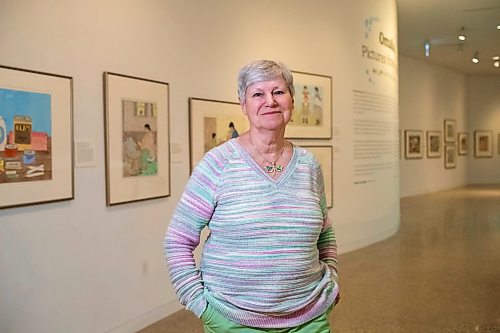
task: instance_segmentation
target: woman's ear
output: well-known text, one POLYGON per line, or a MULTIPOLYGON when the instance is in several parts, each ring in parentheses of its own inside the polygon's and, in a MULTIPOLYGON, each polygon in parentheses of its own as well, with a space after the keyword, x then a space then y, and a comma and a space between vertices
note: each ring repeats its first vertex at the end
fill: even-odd
POLYGON ((244 102, 240 102, 240 104, 243 114, 245 115, 247 114, 245 104, 244 102))

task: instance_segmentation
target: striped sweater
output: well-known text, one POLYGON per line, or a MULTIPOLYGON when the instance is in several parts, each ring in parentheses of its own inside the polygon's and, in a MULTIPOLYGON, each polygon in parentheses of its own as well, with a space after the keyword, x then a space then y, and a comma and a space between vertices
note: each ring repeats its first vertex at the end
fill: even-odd
POLYGON ((208 302, 216 310, 229 319, 245 326, 268 328, 294 327, 310 320, 326 311, 338 294, 336 247, 335 236, 328 218, 324 190, 323 177, 318 163, 312 154, 300 147, 294 146, 291 160, 278 179, 274 180, 266 174, 239 143, 234 139, 209 151, 193 171, 175 211, 164 241, 164 247, 171 280, 181 303, 200 318, 208 302), (209 227, 210 233, 204 245, 201 263, 198 270, 192 252, 200 242, 200 233, 204 227, 209 227))

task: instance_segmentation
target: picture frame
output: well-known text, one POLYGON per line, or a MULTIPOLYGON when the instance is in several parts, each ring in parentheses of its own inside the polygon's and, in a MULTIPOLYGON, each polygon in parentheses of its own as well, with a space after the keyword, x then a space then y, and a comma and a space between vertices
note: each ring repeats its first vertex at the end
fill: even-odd
POLYGON ((489 130, 478 130, 474 132, 474 156, 477 158, 489 158, 493 156, 493 132, 489 130))
POLYGON ((311 145, 299 145, 314 154, 320 165, 323 173, 326 198, 327 208, 332 208, 334 200, 333 199, 333 146, 311 145))
POLYGON ((452 119, 445 119, 444 122, 444 142, 447 143, 455 143, 456 137, 456 121, 452 119))
POLYGON ((292 71, 294 79, 294 90, 295 88, 294 103, 295 107, 293 112, 292 117, 287 125, 285 133, 285 138, 298 139, 304 138, 313 139, 331 139, 332 135, 332 77, 325 75, 315 74, 297 71, 292 71))
POLYGON ((456 159, 457 155, 456 150, 456 146, 454 145, 449 145, 449 144, 445 146, 445 154, 444 163, 445 169, 449 169, 456 168, 456 159))
POLYGON ((73 116, 73 77, 27 69, 0 65, 0 135, 0 209, 61 201, 74 199, 73 116))
POLYGON ((246 117, 243 113, 240 104, 233 102, 191 97, 189 99, 189 131, 190 163, 190 173, 202 158, 205 153, 211 149, 248 130, 250 126, 246 117), (229 127, 232 122, 234 131, 229 127))
POLYGON ((170 159, 169 116, 169 84, 164 82, 109 72, 103 72, 104 88, 105 144, 106 179, 106 205, 110 206, 153 199, 162 198, 170 196, 170 159))
POLYGON ((497 139, 497 144, 498 154, 500 154, 500 134, 499 132, 497 139))
POLYGON ((427 157, 430 158, 437 158, 441 157, 442 153, 442 132, 440 131, 427 131, 427 136, 426 140, 427 144, 427 157))
POLYGON ((405 159, 419 159, 423 158, 423 130, 405 130, 405 159))
POLYGON ((457 141, 458 143, 458 155, 463 156, 468 154, 468 145, 469 147, 468 140, 468 133, 464 132, 460 132, 459 134, 458 132, 458 137, 457 141))

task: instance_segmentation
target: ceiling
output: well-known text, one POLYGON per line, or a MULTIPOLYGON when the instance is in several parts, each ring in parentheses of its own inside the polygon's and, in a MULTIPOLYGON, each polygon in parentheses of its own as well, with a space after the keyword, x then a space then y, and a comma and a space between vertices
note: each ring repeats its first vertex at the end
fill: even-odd
POLYGON ((402 55, 423 60, 435 64, 450 68, 464 73, 481 75, 485 74, 494 75, 500 75, 500 68, 493 67, 492 56, 500 56, 500 30, 495 29, 500 23, 500 0, 397 0, 398 14, 398 27, 399 51, 402 55), (465 28, 466 39, 463 43, 458 40, 458 33, 461 27, 465 28), (424 44, 427 39, 430 43, 430 56, 425 58, 424 44), (471 59, 477 50, 480 60, 479 64, 474 64, 471 59), (463 44, 461 52, 459 52, 459 44, 463 44))

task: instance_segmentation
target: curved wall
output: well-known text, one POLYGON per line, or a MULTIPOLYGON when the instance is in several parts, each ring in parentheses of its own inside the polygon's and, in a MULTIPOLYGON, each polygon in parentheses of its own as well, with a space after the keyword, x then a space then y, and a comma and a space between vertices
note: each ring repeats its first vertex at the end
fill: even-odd
POLYGON ((74 80, 74 138, 93 147, 94 164, 75 169, 75 199, 71 201, 0 210, 0 331, 5 333, 42 332, 133 332, 180 308, 168 279, 162 252, 162 240, 171 215, 189 174, 188 121, 188 97, 236 101, 236 75, 240 66, 256 58, 275 58, 287 63, 293 70, 333 76, 333 137, 328 140, 295 140, 298 144, 332 145, 334 150, 334 207, 331 212, 337 232, 339 252, 346 252, 388 237, 396 231, 399 223, 399 185, 397 142, 398 115, 397 26, 395 0, 329 1, 217 1, 217 6, 211 1, 152 0, 66 1, 44 0, 5 0, 0 3, 0 64, 71 76, 74 80), (168 82, 170 87, 171 197, 111 207, 105 207, 105 191, 102 77, 104 71, 168 82))

